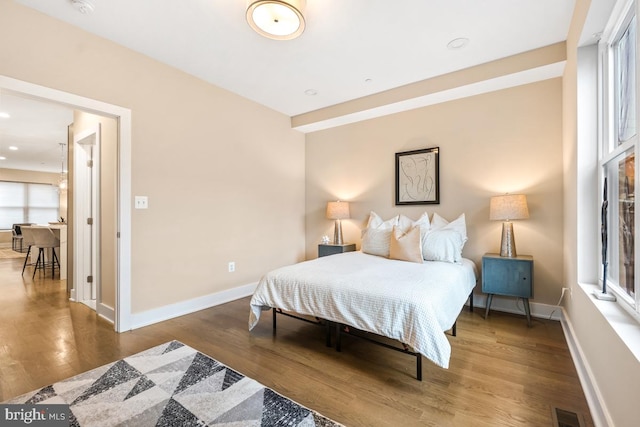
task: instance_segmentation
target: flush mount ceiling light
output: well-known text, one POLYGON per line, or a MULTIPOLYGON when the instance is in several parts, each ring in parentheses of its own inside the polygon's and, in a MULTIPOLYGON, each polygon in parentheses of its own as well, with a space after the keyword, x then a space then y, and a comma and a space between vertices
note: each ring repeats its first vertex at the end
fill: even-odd
POLYGON ((265 37, 276 40, 291 40, 301 35, 305 28, 305 23, 303 12, 305 4, 305 0, 249 0, 246 15, 247 22, 256 32, 265 37))

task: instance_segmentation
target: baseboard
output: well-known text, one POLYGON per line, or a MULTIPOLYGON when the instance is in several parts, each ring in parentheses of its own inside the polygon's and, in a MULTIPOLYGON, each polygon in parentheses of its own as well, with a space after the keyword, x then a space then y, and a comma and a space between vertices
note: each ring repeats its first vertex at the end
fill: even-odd
MULTIPOLYGON (((491 306, 491 311, 499 311, 516 314, 526 315, 522 299, 518 298, 494 295, 491 306)), ((542 318, 552 320, 560 321, 562 317, 562 312, 561 307, 553 305, 543 304, 530 301, 530 312, 532 317, 542 318)), ((474 294, 474 307, 479 307, 486 308, 487 299, 487 295, 481 294, 474 294)))
MULTIPOLYGON (((250 284, 219 292, 190 300, 177 303, 138 313, 131 314, 131 329, 135 329, 188 314, 222 304, 252 295, 258 283, 250 284)), ((247 317, 249 308, 247 306, 247 317)))
POLYGON ((111 323, 115 323, 115 309, 102 303, 100 303, 96 305, 96 310, 98 315, 111 323))
POLYGON ((569 349, 581 383, 591 414, 595 427, 606 427, 612 425, 608 420, 610 419, 605 408, 602 404, 601 394, 595 382, 594 377, 582 350, 581 347, 576 339, 572 324, 562 309, 563 313, 561 323, 569 349))

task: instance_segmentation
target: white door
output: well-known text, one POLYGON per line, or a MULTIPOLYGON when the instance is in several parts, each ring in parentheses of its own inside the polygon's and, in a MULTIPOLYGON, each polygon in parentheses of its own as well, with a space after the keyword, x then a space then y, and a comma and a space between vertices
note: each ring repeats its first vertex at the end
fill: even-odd
POLYGON ((73 277, 76 300, 84 303, 95 309, 96 300, 99 294, 98 255, 98 208, 100 127, 98 123, 95 127, 74 135, 74 201, 74 273, 73 277))

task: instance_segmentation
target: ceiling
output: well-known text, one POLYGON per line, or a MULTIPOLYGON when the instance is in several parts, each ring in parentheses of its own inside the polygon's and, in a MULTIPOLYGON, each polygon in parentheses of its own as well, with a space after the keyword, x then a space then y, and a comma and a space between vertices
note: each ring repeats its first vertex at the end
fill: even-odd
MULTIPOLYGON (((566 40, 575 0, 322 0, 306 0, 306 29, 298 39, 278 41, 265 38, 254 32, 245 21, 246 0, 191 0, 187 1, 129 0, 87 0, 94 5, 93 13, 83 14, 73 7, 72 0, 14 0, 20 3, 136 51, 287 115, 294 116, 512 55, 566 40), (457 38, 468 38, 468 44, 460 49, 449 49, 446 44, 457 38)), ((591 19, 594 32, 601 30, 607 15, 591 19)), ((611 3, 615 0, 592 0, 592 3, 611 3)), ((8 97, 2 94, 0 112, 8 97)))
MULTIPOLYGON (((0 168, 30 170, 44 172, 62 172, 62 153, 60 143, 67 143, 67 128, 73 121, 73 110, 55 103, 50 103, 34 100, 0 91, 0 113, 6 113, 11 117, 5 118, 0 114, 0 157, 6 157, 0 160, 0 168), (8 147, 17 147, 15 151, 8 147)), ((65 169, 67 165, 65 160, 65 169)))

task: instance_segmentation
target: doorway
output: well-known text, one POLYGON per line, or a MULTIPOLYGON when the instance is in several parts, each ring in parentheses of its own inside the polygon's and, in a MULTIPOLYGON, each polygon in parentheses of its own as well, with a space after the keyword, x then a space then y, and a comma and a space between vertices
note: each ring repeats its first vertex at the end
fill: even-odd
POLYGON ((115 118, 117 122, 117 174, 116 178, 117 194, 116 218, 117 226, 112 236, 116 249, 116 269, 114 305, 111 319, 117 332, 123 332, 131 329, 131 155, 131 110, 125 108, 19 80, 0 75, 0 91, 46 102, 55 102, 76 110, 89 112, 115 118))

